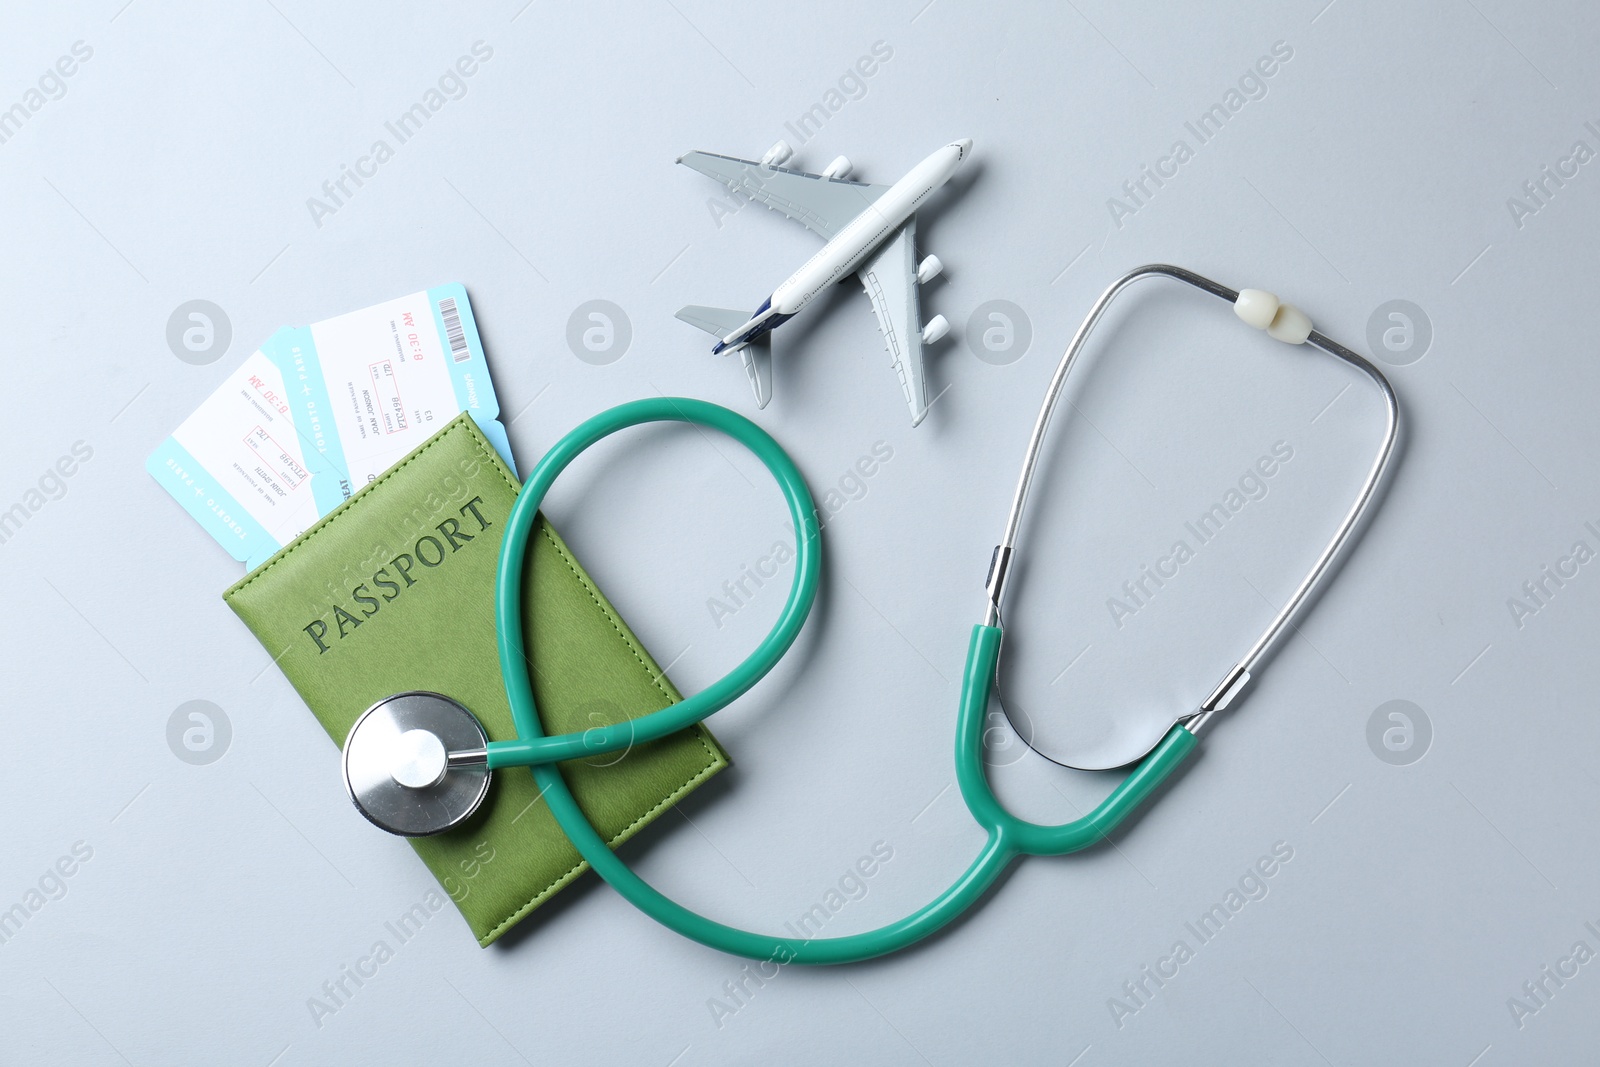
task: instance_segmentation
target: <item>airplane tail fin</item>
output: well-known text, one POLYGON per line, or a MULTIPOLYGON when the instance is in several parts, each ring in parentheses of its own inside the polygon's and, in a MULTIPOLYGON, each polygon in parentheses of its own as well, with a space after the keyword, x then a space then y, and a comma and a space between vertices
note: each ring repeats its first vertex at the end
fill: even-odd
MULTIPOLYGON (((765 408, 772 396, 771 351, 767 335, 762 335, 757 340, 738 349, 739 354, 759 408, 765 408)), ((681 320, 721 339, 747 323, 750 318, 747 313, 730 309, 691 305, 680 309, 675 316, 681 320)))

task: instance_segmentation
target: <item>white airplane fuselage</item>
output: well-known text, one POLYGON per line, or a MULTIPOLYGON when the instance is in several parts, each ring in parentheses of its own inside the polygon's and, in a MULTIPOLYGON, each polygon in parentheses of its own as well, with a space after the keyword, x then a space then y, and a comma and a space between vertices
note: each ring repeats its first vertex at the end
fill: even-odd
POLYGON ((748 321, 724 337, 713 350, 718 353, 743 347, 799 312, 828 286, 853 273, 874 250, 897 231, 931 193, 946 183, 971 149, 972 141, 968 139, 945 145, 922 160, 835 235, 817 253, 777 287, 748 321))

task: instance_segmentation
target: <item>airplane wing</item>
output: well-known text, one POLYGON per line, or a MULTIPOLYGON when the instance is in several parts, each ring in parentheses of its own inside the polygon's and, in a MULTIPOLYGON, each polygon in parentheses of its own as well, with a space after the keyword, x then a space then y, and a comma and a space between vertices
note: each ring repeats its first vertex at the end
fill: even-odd
POLYGON ((858 275, 871 302, 911 413, 913 426, 919 425, 927 413, 928 403, 922 351, 923 347, 914 241, 916 219, 914 215, 865 262, 858 275))
POLYGON ((734 191, 782 213, 828 240, 886 191, 889 187, 840 178, 829 178, 809 173, 716 154, 694 151, 680 157, 679 162, 721 182, 734 191))
MULTIPOLYGON (((751 385, 758 407, 764 409, 772 397, 772 383, 770 335, 763 335, 754 342, 746 345, 739 351, 747 378, 751 385)), ((745 313, 729 309, 691 305, 683 308, 676 313, 677 318, 719 338, 726 335, 744 323, 748 317, 745 313)))

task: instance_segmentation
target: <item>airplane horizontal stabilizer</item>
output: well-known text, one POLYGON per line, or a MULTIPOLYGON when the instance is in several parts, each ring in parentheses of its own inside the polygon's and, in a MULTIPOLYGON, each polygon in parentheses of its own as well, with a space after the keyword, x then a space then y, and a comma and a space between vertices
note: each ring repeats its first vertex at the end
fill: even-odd
POLYGON ((716 336, 720 339, 746 323, 750 317, 748 312, 714 307, 689 305, 682 308, 676 314, 677 318, 705 332, 716 336))

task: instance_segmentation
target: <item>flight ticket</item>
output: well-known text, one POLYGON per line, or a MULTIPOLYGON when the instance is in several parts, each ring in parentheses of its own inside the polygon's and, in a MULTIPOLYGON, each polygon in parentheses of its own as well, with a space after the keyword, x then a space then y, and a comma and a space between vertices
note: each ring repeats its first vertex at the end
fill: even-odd
POLYGON ((147 470, 234 557, 253 569, 465 410, 514 472, 515 467, 465 287, 452 283, 307 326, 281 328, 255 352, 147 459, 147 470))

